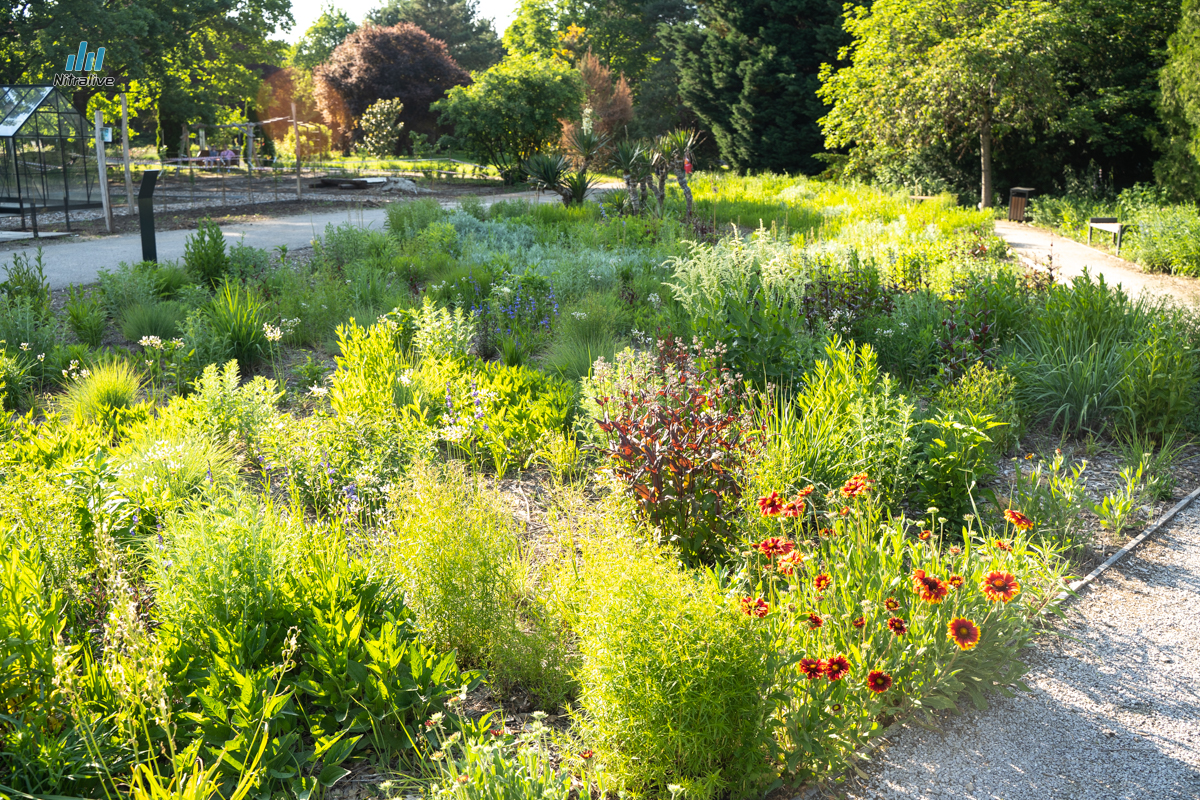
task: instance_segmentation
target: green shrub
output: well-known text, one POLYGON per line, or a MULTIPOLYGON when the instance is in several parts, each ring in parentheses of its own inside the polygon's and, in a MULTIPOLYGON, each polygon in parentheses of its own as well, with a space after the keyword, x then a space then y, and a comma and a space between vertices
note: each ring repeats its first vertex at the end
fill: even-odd
POLYGON ((1126 238, 1129 255, 1148 271, 1194 276, 1200 275, 1200 212, 1195 205, 1172 205, 1145 209, 1135 216, 1133 235, 1126 238))
POLYGON ((868 345, 843 344, 836 337, 825 347, 825 360, 819 360, 805 376, 802 390, 790 397, 782 392, 765 400, 759 414, 759 423, 764 427, 765 447, 753 470, 753 496, 796 491, 810 484, 835 490, 848 476, 868 472, 885 503, 895 503, 905 496, 915 475, 914 452, 916 448, 914 406, 896 391, 889 377, 880 373, 873 348, 868 345))
POLYGON ((397 347, 398 326, 390 320, 381 320, 365 330, 352 319, 346 324, 337 329, 339 355, 336 359, 336 368, 331 380, 330 399, 332 408, 340 417, 385 416, 396 413, 405 403, 406 394, 400 381, 401 359, 397 347))
POLYGON ((934 400, 936 407, 945 412, 990 416, 999 425, 991 428, 989 435, 996 457, 1008 453, 1015 445, 1022 432, 1022 425, 1015 397, 1015 381, 1004 367, 994 369, 982 363, 976 363, 957 381, 939 391, 934 400))
POLYGON ((156 276, 157 265, 152 262, 137 262, 132 265, 122 261, 116 271, 99 270, 98 275, 101 292, 108 317, 118 320, 125 309, 138 305, 150 305, 160 300, 158 280, 156 276))
MULTIPOLYGON (((449 739, 458 733, 438 731, 438 740, 448 743, 438 758, 439 779, 432 789, 432 797, 438 800, 490 800, 536 798, 540 800, 570 800, 579 794, 573 784, 571 767, 564 759, 556 769, 550 756, 552 739, 550 732, 535 711, 533 724, 521 730, 512 742, 498 738, 490 732, 476 734, 469 733, 461 745, 461 756, 457 754, 449 739)), ((488 724, 489 717, 480 721, 488 724)))
POLYGON ((192 393, 188 397, 174 400, 161 416, 198 433, 215 443, 222 444, 235 443, 246 450, 254 450, 265 426, 275 419, 276 409, 281 393, 273 381, 259 376, 242 386, 236 360, 231 360, 219 368, 214 363, 205 366, 201 375, 194 384, 192 393))
POLYGON ((120 328, 123 336, 130 342, 139 343, 143 337, 156 336, 163 340, 176 338, 187 315, 185 309, 178 303, 171 301, 164 301, 146 305, 136 305, 124 310, 120 318, 120 328))
POLYGON ((10 354, 5 349, 0 349, 0 408, 6 411, 20 410, 29 407, 32 380, 28 373, 28 367, 27 360, 10 354))
POLYGON ((385 212, 387 216, 387 227, 391 235, 402 241, 410 240, 429 225, 442 219, 447 214, 437 201, 432 198, 399 202, 392 202, 385 206, 385 212))
POLYGON ((225 240, 219 226, 210 219, 201 219, 195 233, 189 236, 185 243, 184 265, 186 269, 213 288, 217 287, 229 271, 230 263, 227 253, 225 240))
POLYGON ((142 385, 142 379, 126 361, 111 361, 93 366, 90 370, 83 370, 78 377, 68 388, 62 402, 64 408, 78 424, 113 420, 120 417, 121 412, 131 410, 137 401, 142 385))
POLYGON ((33 300, 19 296, 7 302, 0 302, 0 346, 11 357, 20 361, 28 374, 39 381, 54 374, 50 371, 53 367, 51 356, 56 346, 57 331, 53 318, 44 317, 33 300))
POLYGON ((249 375, 267 353, 268 345, 264 329, 266 321, 263 303, 253 289, 226 282, 216 294, 208 311, 208 321, 215 337, 228 343, 230 354, 237 359, 242 375, 249 375))
POLYGON ((64 308, 70 329, 81 342, 93 348, 100 346, 106 327, 107 320, 102 302, 96 292, 86 293, 72 285, 69 289, 69 296, 64 308))
POLYGON ((127 440, 112 453, 118 477, 116 485, 123 495, 135 501, 139 507, 161 519, 167 512, 184 506, 208 490, 228 491, 234 484, 239 470, 232 447, 197 434, 169 427, 172 420, 168 417, 162 420, 154 420, 129 432, 127 440))
POLYGON ((926 507, 933 506, 938 508, 943 516, 952 520, 960 520, 972 507, 972 493, 976 483, 995 474, 995 447, 991 431, 1005 426, 988 414, 969 409, 940 412, 926 422, 930 434, 920 475, 920 504, 926 507))
POLYGON ((229 251, 229 274, 234 278, 240 280, 247 280, 261 277, 268 271, 270 264, 270 255, 266 250, 247 245, 239 240, 229 251))
POLYGON ((487 668, 492 681, 504 691, 517 685, 537 695, 546 707, 556 707, 570 691, 570 650, 552 615, 533 592, 528 557, 511 514, 505 512, 503 499, 457 468, 420 465, 389 499, 390 532, 380 555, 388 560, 383 568, 399 576, 415 613, 418 627, 438 651, 456 650, 463 665, 487 668))
POLYGON ((769 719, 774 709, 766 691, 778 668, 764 627, 739 611, 710 571, 695 575, 623 538, 614 538, 604 543, 593 541, 585 548, 582 576, 572 590, 578 593, 575 627, 580 654, 578 723, 584 740, 594 749, 605 770, 634 794, 655 794, 674 784, 697 796, 753 796, 775 777, 768 761, 771 737, 769 719))
POLYGON ((475 332, 475 320, 468 316, 461 307, 452 310, 434 305, 430 299, 426 297, 421 308, 412 310, 415 327, 413 344, 418 354, 424 359, 463 358, 471 349, 475 332))
POLYGON ((1164 309, 1156 313, 1152 311, 1139 320, 1137 341, 1123 351, 1120 381, 1118 387, 1122 405, 1128 415, 1128 422, 1136 430, 1150 433, 1159 437, 1178 427, 1195 406, 1194 396, 1197 385, 1196 364, 1193 350, 1180 314, 1164 309))
POLYGON ((17 300, 25 300, 42 318, 49 317, 51 297, 49 285, 44 273, 42 249, 39 247, 31 262, 29 253, 14 253, 11 262, 5 265, 5 280, 0 283, 0 300, 6 300, 10 303, 17 300))
POLYGON ((160 297, 167 300, 179 300, 188 288, 194 285, 192 274, 184 267, 174 262, 168 262, 159 265, 153 273, 157 292, 160 297))
POLYGON ((368 106, 361 116, 359 123, 363 138, 358 148, 362 153, 375 158, 392 158, 398 154, 400 135, 404 124, 400 119, 404 104, 398 99, 380 99, 368 106))

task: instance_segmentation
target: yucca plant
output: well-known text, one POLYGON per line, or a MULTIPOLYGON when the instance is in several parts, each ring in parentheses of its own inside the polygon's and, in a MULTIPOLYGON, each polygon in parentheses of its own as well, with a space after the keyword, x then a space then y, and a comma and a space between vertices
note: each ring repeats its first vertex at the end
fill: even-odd
POLYGON ((610 166, 622 174, 628 196, 630 213, 637 214, 641 208, 638 202, 638 185, 650 174, 650 162, 647 154, 641 146, 629 141, 624 141, 616 144, 609 162, 610 166))
POLYGON ((238 284, 225 283, 216 294, 208 311, 210 324, 215 334, 227 341, 243 375, 249 375, 255 365, 261 361, 269 348, 264 327, 266 319, 263 313, 263 303, 253 291, 238 284))
POLYGON ((609 138, 599 133, 589 126, 573 129, 567 138, 567 147, 575 158, 581 172, 587 172, 593 161, 599 157, 609 142, 609 138))
POLYGON ((530 183, 540 190, 552 191, 563 197, 565 205, 569 203, 569 196, 565 189, 565 181, 569 171, 570 165, 567 159, 559 154, 553 156, 541 153, 536 153, 525 162, 524 169, 530 183))
POLYGON ((686 201, 686 219, 690 220, 693 214, 693 198, 688 182, 688 171, 694 155, 694 150, 700 140, 696 131, 692 129, 676 129, 660 137, 657 144, 670 170, 675 176, 686 201))
POLYGON ((584 171, 578 171, 567 175, 563 182, 563 190, 564 203, 568 205, 584 203, 588 192, 595 186, 595 180, 584 171))

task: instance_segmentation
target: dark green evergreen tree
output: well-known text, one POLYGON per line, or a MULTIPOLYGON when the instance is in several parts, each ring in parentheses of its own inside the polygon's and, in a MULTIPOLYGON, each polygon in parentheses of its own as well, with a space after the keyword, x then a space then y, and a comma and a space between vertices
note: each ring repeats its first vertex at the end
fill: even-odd
POLYGON ((836 63, 839 48, 847 42, 842 26, 841 0, 712 0, 699 6, 699 26, 675 26, 670 29, 683 102, 692 108, 715 139, 723 159, 736 169, 816 173, 823 165, 814 156, 823 151, 823 138, 816 122, 827 110, 815 94, 821 63, 836 63))

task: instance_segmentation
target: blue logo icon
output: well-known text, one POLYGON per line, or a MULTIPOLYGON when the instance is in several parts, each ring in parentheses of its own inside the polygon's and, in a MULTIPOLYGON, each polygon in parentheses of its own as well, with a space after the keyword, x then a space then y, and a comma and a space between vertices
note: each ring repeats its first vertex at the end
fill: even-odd
POLYGON ((105 47, 98 47, 95 52, 87 52, 88 42, 82 41, 79 46, 78 53, 69 55, 66 60, 65 71, 70 72, 77 71, 98 72, 102 71, 105 52, 105 47))

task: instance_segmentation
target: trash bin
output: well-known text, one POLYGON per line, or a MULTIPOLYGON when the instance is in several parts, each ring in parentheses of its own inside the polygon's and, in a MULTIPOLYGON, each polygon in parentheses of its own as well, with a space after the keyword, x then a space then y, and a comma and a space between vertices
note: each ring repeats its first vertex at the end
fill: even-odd
POLYGON ((1027 187, 1014 187, 1010 189, 1010 198, 1008 210, 1008 221, 1019 222, 1024 222, 1028 199, 1034 189, 1027 187))

